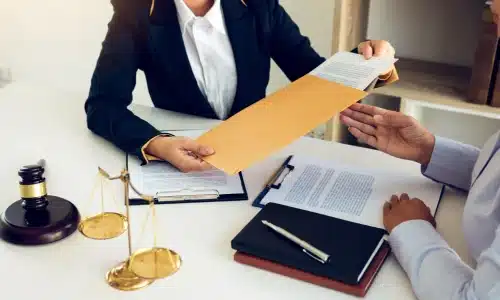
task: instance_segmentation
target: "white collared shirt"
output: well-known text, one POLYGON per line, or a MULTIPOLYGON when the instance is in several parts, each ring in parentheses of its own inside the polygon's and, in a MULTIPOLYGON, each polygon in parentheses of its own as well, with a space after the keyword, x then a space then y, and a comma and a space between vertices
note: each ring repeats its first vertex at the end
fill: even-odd
POLYGON ((200 90, 214 110, 220 119, 226 119, 231 110, 236 92, 237 77, 235 63, 231 45, 227 34, 222 10, 220 0, 215 0, 214 5, 204 17, 197 17, 184 2, 184 0, 175 0, 180 26, 185 47, 190 64, 200 90))

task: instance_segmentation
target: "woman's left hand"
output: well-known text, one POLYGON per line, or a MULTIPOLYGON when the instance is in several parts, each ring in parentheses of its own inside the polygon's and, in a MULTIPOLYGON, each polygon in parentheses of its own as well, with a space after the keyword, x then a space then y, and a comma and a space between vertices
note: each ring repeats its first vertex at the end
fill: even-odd
MULTIPOLYGON (((358 53, 363 55, 366 59, 370 59, 372 57, 386 56, 395 57, 395 50, 391 44, 387 41, 383 40, 369 40, 371 41, 366 41, 359 44, 357 50, 358 48, 358 53)), ((389 71, 379 75, 383 76, 388 74, 394 69, 394 65, 389 71)))
POLYGON ((434 217, 433 217, 429 208, 423 201, 417 198, 410 199, 408 194, 404 193, 399 197, 395 195, 392 196, 390 201, 385 203, 383 210, 383 222, 386 229, 390 234, 394 228, 400 224, 412 220, 422 220, 427 221, 432 224, 432 226, 436 227, 436 223, 434 217))

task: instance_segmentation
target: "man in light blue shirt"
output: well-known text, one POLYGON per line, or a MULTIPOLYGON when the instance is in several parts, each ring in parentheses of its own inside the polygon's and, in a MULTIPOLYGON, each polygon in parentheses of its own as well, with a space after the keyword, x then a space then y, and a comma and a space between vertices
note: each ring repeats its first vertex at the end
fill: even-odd
POLYGON ((416 161, 422 164, 422 172, 426 176, 440 182, 469 192, 463 218, 463 229, 470 253, 477 262, 476 268, 472 269, 462 261, 456 252, 451 249, 435 229, 435 222, 428 207, 420 200, 405 194, 398 196, 394 195, 384 206, 384 224, 389 234, 389 242, 394 254, 408 275, 419 300, 500 300, 500 131, 491 137, 481 150, 471 146, 433 135, 412 118, 399 113, 361 104, 355 104, 343 112, 341 119, 349 128, 350 132, 360 140, 380 150, 397 157, 416 161))
MULTIPOLYGON (((342 113, 341 120, 358 140, 396 157, 419 162, 422 166, 422 173, 429 178, 469 192, 463 216, 463 229, 470 253, 478 264, 474 270, 461 260, 455 251, 451 249, 435 229, 435 222, 428 207, 420 200, 405 194, 392 196, 383 208, 384 225, 389 233, 389 242, 394 254, 408 275, 416 295, 421 300, 500 300, 500 131, 493 135, 481 149, 433 135, 412 118, 399 113, 361 104, 355 104, 342 113)), ((500 9, 500 0, 494 0, 492 6, 500 37, 499 13, 500 9)))

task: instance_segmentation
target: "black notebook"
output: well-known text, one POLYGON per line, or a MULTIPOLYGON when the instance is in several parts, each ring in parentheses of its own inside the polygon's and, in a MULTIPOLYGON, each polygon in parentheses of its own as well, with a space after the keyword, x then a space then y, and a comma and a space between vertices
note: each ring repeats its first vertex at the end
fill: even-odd
POLYGON ((371 262, 384 242, 385 230, 335 218, 274 203, 268 203, 239 233, 231 242, 233 249, 243 253, 271 261, 316 275, 326 277, 347 284, 355 285, 359 283, 371 262), (323 264, 305 253, 301 247, 280 235, 263 224, 261 220, 266 220, 286 230, 331 256, 331 261, 323 264))

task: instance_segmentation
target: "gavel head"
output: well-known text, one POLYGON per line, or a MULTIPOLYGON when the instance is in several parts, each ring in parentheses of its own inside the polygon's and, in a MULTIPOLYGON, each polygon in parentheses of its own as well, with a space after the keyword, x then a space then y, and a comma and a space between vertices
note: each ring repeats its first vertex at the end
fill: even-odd
POLYGON ((45 163, 42 161, 37 164, 23 166, 18 171, 18 175, 22 178, 19 182, 19 187, 21 198, 10 205, 0 217, 0 238, 13 244, 26 245, 37 245, 46 244, 61 240, 72 234, 77 228, 80 221, 80 216, 78 210, 74 204, 63 198, 53 195, 47 193, 45 178, 44 179, 45 163))
POLYGON ((20 195, 23 201, 22 205, 24 209, 28 210, 33 209, 42 209, 46 207, 48 203, 46 198, 47 194, 46 184, 45 179, 43 176, 45 169, 40 165, 26 165, 19 170, 18 174, 21 178, 20 183, 19 181, 20 195))

